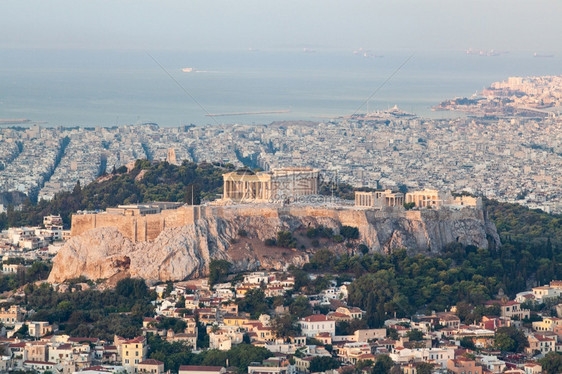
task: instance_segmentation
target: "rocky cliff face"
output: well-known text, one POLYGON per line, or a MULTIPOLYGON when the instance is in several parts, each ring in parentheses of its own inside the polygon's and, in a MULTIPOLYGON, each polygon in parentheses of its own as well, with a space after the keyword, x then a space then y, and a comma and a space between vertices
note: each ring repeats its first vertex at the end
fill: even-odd
MULTIPOLYGON (((233 263, 236 270, 247 270, 260 268, 273 269, 284 269, 290 264, 301 265, 308 261, 310 250, 264 247, 263 240, 275 237, 278 231, 287 230, 294 232, 297 240, 307 248, 311 247, 304 233, 308 228, 322 225, 338 232, 342 225, 358 226, 361 236, 360 242, 367 244, 372 251, 389 252, 397 248, 408 248, 411 252, 438 253, 447 244, 457 242, 487 248, 489 237, 499 240, 494 226, 486 220, 482 210, 466 210, 460 211, 430 211, 387 214, 383 212, 359 211, 348 212, 328 211, 294 214, 283 209, 279 214, 257 215, 238 214, 234 211, 227 214, 208 215, 197 220, 193 225, 165 228, 155 240, 134 243, 114 227, 95 228, 70 239, 57 255, 48 281, 56 283, 81 276, 96 280, 115 280, 125 276, 140 277, 150 282, 187 279, 206 275, 211 259, 224 259, 233 263)), ((347 251, 346 246, 330 243, 330 248, 338 252, 347 251)))

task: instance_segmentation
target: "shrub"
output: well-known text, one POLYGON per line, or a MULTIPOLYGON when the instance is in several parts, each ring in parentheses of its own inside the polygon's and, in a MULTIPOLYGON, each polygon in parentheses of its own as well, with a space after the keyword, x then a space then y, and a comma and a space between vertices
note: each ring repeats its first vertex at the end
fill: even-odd
POLYGON ((358 247, 359 252, 360 252, 364 255, 368 254, 369 250, 368 246, 367 246, 364 244, 360 244, 358 247))
POLYGON ((413 202, 409 202, 411 203, 404 203, 404 207, 406 210, 410 210, 414 208, 415 207, 415 203, 413 202))
POLYGON ((281 247, 288 248, 294 248, 297 246, 297 242, 289 231, 282 230, 277 233, 277 245, 281 247))
POLYGON ((343 225, 340 231, 340 235, 347 239, 358 239, 359 237, 359 231, 357 227, 347 226, 343 225))
POLYGON ((332 237, 332 238, 334 242, 339 243, 340 243, 344 241, 344 239, 342 235, 337 234, 332 237))

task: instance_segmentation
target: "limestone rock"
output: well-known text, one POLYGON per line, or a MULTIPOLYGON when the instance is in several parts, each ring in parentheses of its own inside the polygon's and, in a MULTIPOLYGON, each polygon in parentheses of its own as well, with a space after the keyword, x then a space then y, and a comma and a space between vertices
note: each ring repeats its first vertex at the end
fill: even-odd
MULTIPOLYGON (((211 259, 224 259, 232 262, 236 271, 259 269, 285 269, 291 264, 299 266, 309 261, 309 251, 263 246, 264 239, 275 238, 278 231, 287 230, 304 234, 307 228, 323 225, 338 232, 343 224, 358 227, 360 234, 360 242, 365 243, 371 251, 388 253, 399 248, 406 248, 412 253, 439 253, 447 244, 456 242, 487 248, 489 238, 496 244, 500 243, 495 227, 486 217, 483 210, 430 210, 410 212, 382 212, 354 210, 348 211, 327 211, 294 214, 290 211, 281 211, 277 214, 265 215, 237 215, 235 211, 219 215, 200 217, 194 224, 175 227, 167 227, 153 240, 135 243, 114 227, 102 227, 91 229, 70 239, 61 249, 55 258, 49 281, 56 283, 82 276, 93 280, 106 279, 118 279, 124 276, 139 277, 150 282, 188 279, 206 275, 211 259), (240 237, 240 231, 244 231, 248 234, 240 237)), ((343 252, 348 250, 343 244, 330 246, 333 250, 343 252)))

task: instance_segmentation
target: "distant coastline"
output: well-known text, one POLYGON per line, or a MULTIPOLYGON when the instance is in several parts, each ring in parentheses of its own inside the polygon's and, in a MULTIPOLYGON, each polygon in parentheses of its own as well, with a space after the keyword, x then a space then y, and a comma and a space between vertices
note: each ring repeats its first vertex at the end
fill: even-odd
MULTIPOLYGON (((215 123, 206 113, 265 112, 237 119, 237 123, 270 123, 274 121, 319 120, 351 115, 410 54, 403 51, 376 51, 385 58, 360 58, 351 51, 324 51, 319 49, 314 53, 303 53, 302 48, 297 51, 224 51, 204 52, 193 54, 172 51, 159 56, 164 66, 208 112, 206 112, 181 90, 145 54, 136 52, 76 51, 66 56, 65 65, 61 65, 60 57, 48 51, 10 51, 0 74, 0 78, 10 96, 0 102, 0 119, 30 119, 14 123, 0 122, 4 125, 23 125, 45 120, 51 127, 110 127, 154 122, 165 128, 193 124, 202 125, 215 123), (268 113, 273 108, 288 108, 290 112, 268 113), (198 66, 214 74, 199 74, 198 66), (10 61, 27 61, 23 67, 10 61), (60 69, 67 64, 73 68, 60 69), (184 73, 181 69, 194 69, 184 73)), ((449 98, 468 95, 508 76, 552 75, 561 74, 562 58, 557 55, 551 58, 535 58, 532 52, 511 52, 497 57, 479 58, 466 54, 464 50, 443 52, 421 51, 371 98, 365 111, 385 110, 396 105, 423 118, 451 118, 465 115, 460 112, 432 112, 431 107, 449 98)), ((229 117, 219 117, 229 122, 229 117)))

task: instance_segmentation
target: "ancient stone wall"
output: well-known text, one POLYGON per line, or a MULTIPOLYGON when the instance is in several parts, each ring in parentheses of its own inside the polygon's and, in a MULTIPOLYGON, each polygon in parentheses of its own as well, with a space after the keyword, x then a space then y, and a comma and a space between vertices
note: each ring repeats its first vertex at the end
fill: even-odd
POLYGON ((154 240, 166 227, 178 227, 193 224, 198 216, 199 206, 190 206, 188 207, 183 207, 173 210, 165 210, 158 214, 151 214, 143 216, 129 216, 103 213, 97 214, 90 214, 72 215, 71 237, 77 236, 91 229, 103 227, 116 227, 121 234, 134 242, 154 240))

